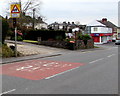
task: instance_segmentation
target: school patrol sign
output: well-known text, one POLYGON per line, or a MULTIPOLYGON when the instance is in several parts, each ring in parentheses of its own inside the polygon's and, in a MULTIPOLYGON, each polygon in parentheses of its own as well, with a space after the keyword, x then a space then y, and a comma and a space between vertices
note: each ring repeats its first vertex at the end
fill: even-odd
POLYGON ((19 18, 20 17, 20 13, 21 9, 20 8, 20 4, 11 4, 10 8, 11 18, 19 18))

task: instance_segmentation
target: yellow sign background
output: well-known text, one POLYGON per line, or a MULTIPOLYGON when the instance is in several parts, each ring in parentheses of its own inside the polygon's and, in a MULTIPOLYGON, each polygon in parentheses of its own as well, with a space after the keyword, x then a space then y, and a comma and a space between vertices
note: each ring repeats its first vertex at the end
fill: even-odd
POLYGON ((12 9, 13 11, 14 6, 17 6, 18 10, 21 11, 20 4, 11 4, 10 9, 10 14, 11 12, 10 16, 11 14, 11 18, 18 18, 20 17, 20 13, 11 13, 12 9), (13 15, 17 15, 14 17, 13 16, 13 15))

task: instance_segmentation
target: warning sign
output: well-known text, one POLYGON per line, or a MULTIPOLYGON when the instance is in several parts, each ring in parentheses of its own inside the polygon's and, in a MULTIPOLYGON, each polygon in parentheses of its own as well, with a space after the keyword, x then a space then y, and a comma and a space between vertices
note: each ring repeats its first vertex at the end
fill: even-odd
POLYGON ((11 18, 19 18, 20 16, 20 12, 21 8, 20 10, 20 4, 12 4, 10 8, 11 12, 11 18))
POLYGON ((16 5, 15 5, 12 10, 11 13, 20 13, 20 11, 16 5))

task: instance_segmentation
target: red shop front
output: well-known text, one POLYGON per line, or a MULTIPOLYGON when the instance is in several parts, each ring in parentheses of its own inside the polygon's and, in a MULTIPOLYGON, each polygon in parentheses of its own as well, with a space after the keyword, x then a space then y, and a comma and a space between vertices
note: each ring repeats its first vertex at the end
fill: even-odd
POLYGON ((91 35, 94 40, 94 43, 97 44, 104 44, 105 43, 113 41, 112 40, 112 33, 92 33, 91 35))

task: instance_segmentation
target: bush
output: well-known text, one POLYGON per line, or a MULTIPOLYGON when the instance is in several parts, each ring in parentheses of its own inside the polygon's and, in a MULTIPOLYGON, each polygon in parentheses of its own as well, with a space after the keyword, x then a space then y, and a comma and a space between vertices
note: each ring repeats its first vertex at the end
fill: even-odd
POLYGON ((17 39, 17 41, 22 41, 24 39, 20 36, 18 36, 17 39))
POLYGON ((56 36, 56 40, 61 41, 63 40, 62 36, 56 36))
POLYGON ((2 18, 2 43, 3 45, 8 31, 9 29, 9 25, 7 21, 7 20, 2 18))
POLYGON ((2 57, 10 57, 14 56, 14 50, 13 52, 11 48, 10 48, 5 44, 3 44, 2 47, 2 52, 0 52, 2 55, 2 57))
MULTIPOLYGON (((10 57, 15 57, 15 51, 10 48, 5 44, 1 44, 3 45, 0 47, 0 56, 5 58, 10 57)), ((22 55, 18 52, 17 51, 17 56, 21 56, 22 55)))
POLYGON ((82 40, 90 40, 92 38, 87 34, 86 34, 82 36, 82 40))
POLYGON ((11 30, 10 29, 7 33, 7 36, 13 36, 14 34, 15 33, 11 30))
POLYGON ((55 40, 59 38, 59 39, 65 39, 65 31, 57 30, 56 32, 55 30, 29 30, 29 32, 26 33, 26 35, 25 35, 25 40, 34 40, 34 41, 37 41, 37 39, 38 37, 41 37, 41 39, 42 41, 46 41, 50 39, 52 39, 55 40), (57 36, 59 36, 58 38, 57 36), (60 36, 62 36, 60 37, 60 36), (62 37, 62 38, 61 38, 62 37))
POLYGON ((85 35, 79 34, 78 38, 79 40, 83 40, 86 47, 87 44, 87 41, 91 39, 90 35, 86 34, 85 35))
MULTIPOLYGON (((17 36, 17 41, 23 41, 23 38, 21 36, 17 36)), ((11 40, 15 40, 15 37, 12 37, 11 40)))

